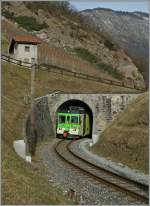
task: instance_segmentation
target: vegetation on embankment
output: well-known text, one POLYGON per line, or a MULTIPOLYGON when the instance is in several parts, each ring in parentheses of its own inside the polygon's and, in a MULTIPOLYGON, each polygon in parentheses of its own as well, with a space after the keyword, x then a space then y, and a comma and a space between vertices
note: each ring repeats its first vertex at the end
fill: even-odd
POLYGON ((148 107, 148 93, 144 93, 137 98, 124 112, 119 115, 115 121, 111 123, 101 135, 98 142, 92 147, 91 151, 99 155, 117 162, 120 162, 132 168, 136 169, 145 173, 148 173, 148 167, 149 169, 148 160, 148 150, 149 152, 148 143, 148 128, 149 124, 148 107))
POLYGON ((143 89, 145 84, 142 76, 139 72, 137 68, 129 57, 112 42, 110 36, 109 39, 105 33, 105 35, 100 32, 96 32, 85 19, 85 17, 79 12, 74 9, 70 3, 65 1, 60 2, 37 2, 36 4, 33 2, 3 2, 2 7, 2 15, 6 17, 3 18, 2 25, 3 31, 5 36, 10 40, 14 35, 23 33, 31 33, 37 36, 47 42, 51 49, 42 56, 46 57, 41 60, 48 62, 54 61, 56 65, 62 65, 74 71, 86 72, 95 76, 103 78, 120 79, 118 80, 124 82, 130 86, 135 85, 143 89), (89 57, 92 55, 96 57, 98 61, 94 63, 85 60, 86 55, 84 55, 84 58, 79 58, 79 55, 75 52, 75 48, 82 48, 90 53, 89 57), (57 52, 52 53, 52 48, 57 48, 57 52), (62 53, 60 58, 59 53, 62 53), (31 22, 27 21, 31 19, 31 22), (39 29, 43 27, 45 29, 39 29))
MULTIPOLYGON (((115 78, 120 80, 123 79, 123 75, 116 69, 114 68, 109 64, 104 63, 98 60, 96 56, 91 53, 91 52, 84 48, 77 47, 77 48, 74 49, 74 50, 78 56, 94 65, 97 69, 105 72, 111 76, 115 78)), ((110 45, 112 44, 108 43, 106 44, 110 45)), ((110 41, 105 41, 108 42, 110 41)))
POLYGON ((35 18, 31 16, 32 17, 26 16, 14 16, 14 13, 12 12, 10 12, 6 10, 4 10, 3 13, 4 16, 9 19, 17 23, 18 23, 19 26, 22 27, 28 31, 39 31, 43 29, 48 28, 48 26, 45 22, 41 23, 41 24, 37 22, 35 18))
POLYGON ((30 90, 30 71, 21 69, 15 66, 6 64, 2 64, 2 204, 10 205, 15 204, 13 205, 21 204, 30 205, 43 204, 47 205, 52 204, 72 204, 67 197, 63 195, 62 191, 55 187, 50 183, 48 182, 48 178, 43 174, 47 173, 45 168, 39 160, 34 161, 30 164, 26 162, 22 159, 14 152, 13 145, 13 141, 18 139, 22 139, 24 138, 22 134, 23 124, 26 112, 30 111, 29 110, 29 106, 24 104, 23 100, 25 94, 29 94, 30 90))
MULTIPOLYGON (((24 101, 25 95, 30 95, 30 76, 31 78, 30 70, 15 65, 2 62, 2 181, 3 179, 2 188, 2 203, 5 204, 65 204, 69 202, 66 197, 62 195, 61 191, 59 191, 49 183, 47 178, 43 174, 44 167, 40 161, 41 160, 37 160, 30 165, 23 160, 14 152, 13 145, 13 141, 19 139, 23 139, 22 128, 23 130, 23 124, 26 115, 29 111, 30 105, 26 105, 24 101)), ((39 69, 36 73, 35 89, 36 93, 35 95, 36 97, 44 95, 54 90, 61 90, 71 92, 97 92, 103 92, 118 91, 126 92, 131 90, 119 87, 115 87, 110 85, 79 79, 58 74, 50 73, 46 71, 41 71, 39 69)))

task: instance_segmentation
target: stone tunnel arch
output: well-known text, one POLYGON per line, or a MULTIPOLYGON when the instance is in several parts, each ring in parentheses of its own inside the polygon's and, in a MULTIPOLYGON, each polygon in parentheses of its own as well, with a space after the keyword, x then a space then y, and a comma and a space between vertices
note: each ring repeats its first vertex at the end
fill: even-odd
MULTIPOLYGON (((56 111, 56 116, 57 114, 57 112, 63 111, 65 109, 69 109, 70 106, 75 106, 84 108, 87 113, 89 114, 90 124, 90 136, 88 137, 92 138, 93 124, 93 114, 92 110, 88 104, 81 100, 75 99, 70 99, 66 101, 59 105, 56 111)), ((55 129, 56 131, 56 128, 55 129)))

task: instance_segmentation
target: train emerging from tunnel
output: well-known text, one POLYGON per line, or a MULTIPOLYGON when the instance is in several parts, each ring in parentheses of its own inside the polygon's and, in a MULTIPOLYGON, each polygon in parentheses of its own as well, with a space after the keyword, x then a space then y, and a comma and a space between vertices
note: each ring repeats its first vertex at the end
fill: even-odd
POLYGON ((56 131, 57 135, 58 138, 69 139, 75 139, 85 137, 89 137, 91 131, 89 114, 85 111, 85 109, 81 107, 70 106, 68 110, 66 110, 58 112, 57 113, 56 131))

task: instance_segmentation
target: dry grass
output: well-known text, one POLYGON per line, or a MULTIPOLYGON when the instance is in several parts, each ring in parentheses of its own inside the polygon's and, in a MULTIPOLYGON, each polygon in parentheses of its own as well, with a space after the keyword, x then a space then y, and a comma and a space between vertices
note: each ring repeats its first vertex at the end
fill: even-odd
MULTIPOLYGON (((42 63, 52 64, 55 65, 59 67, 63 67, 67 69, 75 72, 79 72, 97 77, 101 77, 103 80, 103 78, 119 82, 122 80, 119 80, 113 77, 113 75, 111 75, 101 69, 101 70, 96 67, 96 65, 89 62, 75 55, 73 55, 60 48, 51 48, 48 44, 43 42, 43 43, 39 45, 39 55, 38 53, 39 58, 39 62, 42 63)), ((103 64, 103 67, 107 65, 103 64)))
POLYGON ((44 167, 41 163, 36 164, 39 166, 36 170, 34 164, 28 164, 18 156, 16 154, 13 149, 13 141, 17 139, 22 139, 22 128, 23 122, 25 115, 29 108, 24 104, 23 100, 24 94, 29 93, 30 85, 30 72, 26 70, 20 70, 20 68, 14 67, 12 65, 8 67, 8 64, 3 64, 2 69, 2 123, 3 121, 2 128, 2 204, 48 204, 64 204, 71 203, 62 193, 62 192, 50 184, 49 183, 47 177, 42 174, 46 171, 44 167))
POLYGON ((12 148, 12 146, 9 146, 5 143, 2 144, 3 149, 3 153, 2 170, 2 204, 10 205, 9 204, 14 205, 18 204, 21 205, 25 204, 26 205, 31 205, 31 204, 35 205, 42 204, 40 205, 46 204, 44 205, 57 204, 71 204, 71 201, 68 201, 67 197, 63 195, 62 196, 62 191, 57 188, 56 188, 51 184, 48 181, 47 177, 42 174, 46 172, 44 166, 42 168, 35 166, 32 162, 32 166, 24 161, 16 155, 12 148))
MULTIPOLYGON (((67 204, 68 202, 67 198, 62 195, 60 190, 59 191, 50 184, 48 182, 47 178, 43 174, 44 167, 40 164, 42 164, 39 160, 37 171, 33 164, 29 165, 16 155, 13 149, 13 141, 17 139, 23 139, 22 131, 24 119, 26 114, 29 110, 29 105, 25 105, 24 100, 24 95, 30 94, 30 70, 11 64, 6 63, 2 62, 2 130, 2 199, 2 203, 5 204, 67 204)), ((122 91, 129 91, 129 90, 122 88, 94 82, 85 80, 79 80, 75 78, 71 77, 64 76, 43 71, 37 71, 36 76, 36 82, 35 86, 36 90, 36 97, 44 95, 54 90, 59 90, 77 92, 90 92, 95 91, 99 92, 122 91)))
POLYGON ((121 114, 118 117, 102 134, 98 142, 92 148, 92 152, 105 157, 113 160, 117 162, 121 162, 129 166, 129 167, 137 169, 143 172, 148 173, 148 127, 149 123, 148 116, 148 93, 144 93, 144 94, 139 96, 133 103, 134 104, 129 105, 127 109, 121 114))

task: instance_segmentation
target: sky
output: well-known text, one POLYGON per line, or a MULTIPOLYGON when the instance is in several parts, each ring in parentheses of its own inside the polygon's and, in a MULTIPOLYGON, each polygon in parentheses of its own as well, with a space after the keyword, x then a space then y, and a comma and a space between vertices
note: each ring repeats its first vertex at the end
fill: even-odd
POLYGON ((114 1, 110 0, 98 0, 100 1, 94 0, 72 0, 68 1, 78 10, 81 11, 81 10, 97 8, 97 7, 102 8, 109 8, 113 10, 126 11, 132 12, 133 11, 140 11, 144 12, 149 13, 149 0, 129 0, 131 1, 127 0, 114 1))

